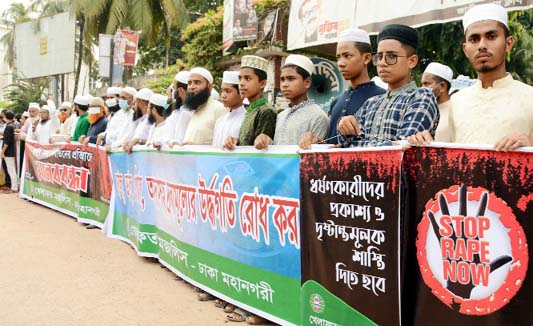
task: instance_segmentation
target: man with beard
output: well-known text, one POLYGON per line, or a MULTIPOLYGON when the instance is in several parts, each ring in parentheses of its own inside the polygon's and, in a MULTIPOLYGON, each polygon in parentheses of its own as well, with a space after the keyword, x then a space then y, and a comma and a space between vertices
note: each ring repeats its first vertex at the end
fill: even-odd
POLYGON ((168 144, 169 138, 172 132, 172 128, 168 124, 166 111, 169 105, 168 101, 168 97, 160 94, 153 94, 149 102, 149 114, 148 118, 152 125, 147 142, 147 146, 155 148, 158 150, 164 149, 168 149, 168 144))
POLYGON ((144 88, 138 91, 135 97, 136 101, 135 109, 136 111, 134 116, 139 117, 136 121, 136 126, 132 138, 126 140, 123 146, 124 151, 131 153, 133 146, 138 144, 142 145, 146 144, 152 124, 149 118, 149 101, 153 94, 151 90, 147 88, 144 88))
POLYGON ((188 84, 187 95, 184 103, 186 107, 193 111, 191 119, 189 123, 184 137, 184 141, 182 145, 190 144, 203 145, 212 145, 214 128, 216 120, 227 112, 221 103, 214 100, 211 96, 211 91, 213 87, 213 78, 210 72, 204 68, 196 67, 191 70, 188 84))
POLYGON ((87 96, 83 96, 77 95, 74 100, 74 108, 78 115, 78 120, 76 124, 72 138, 73 141, 80 141, 80 136, 86 135, 89 129, 90 125, 88 119, 88 115, 87 111, 89 107, 89 99, 87 96))
POLYGON ((74 129, 76 123, 78 118, 76 114, 72 114, 72 104, 69 102, 64 102, 60 105, 59 112, 59 119, 60 125, 55 134, 51 136, 50 142, 52 143, 57 142, 61 142, 65 141, 70 138, 73 133, 74 129))
POLYGON ((106 93, 106 100, 113 99, 119 100, 121 91, 121 88, 116 86, 111 86, 107 88, 106 93))
POLYGON ((28 111, 29 116, 20 130, 20 138, 24 140, 27 136, 28 134, 32 133, 32 129, 33 123, 37 120, 39 120, 39 113, 40 107, 38 103, 32 102, 30 102, 28 107, 28 111))
POLYGON ((170 139, 169 144, 170 147, 182 143, 189 123, 192 116, 192 111, 186 108, 183 104, 186 98, 189 77, 190 73, 187 71, 181 71, 174 77, 174 97, 173 110, 171 114, 167 119, 167 123, 171 126, 173 126, 173 133, 170 139))
POLYGON ((95 97, 90 101, 90 105, 88 111, 88 120, 90 124, 90 128, 88 130, 87 135, 83 135, 79 138, 81 143, 85 145, 90 144, 88 143, 96 144, 97 138, 100 133, 106 130, 107 124, 107 120, 105 117, 105 109, 104 102, 100 97, 95 97))
MULTIPOLYGON (((451 106, 449 119, 450 141, 467 144, 494 144, 494 149, 506 151, 518 149, 523 146, 533 146, 533 88, 514 79, 506 70, 506 59, 514 46, 514 39, 509 32, 507 11, 501 6, 494 4, 481 4, 473 7, 464 14, 463 21, 465 39, 463 50, 470 63, 477 73, 479 79, 471 86, 463 89, 451 96, 451 106)), ((409 139, 412 144, 421 145, 429 142, 434 139, 427 133, 423 132, 409 139)))
MULTIPOLYGON (((121 147, 132 135, 135 128, 133 103, 134 105, 134 97, 138 92, 132 87, 125 87, 120 91, 119 106, 119 110, 113 113, 110 119, 106 131, 98 135, 97 144, 101 144, 105 140, 107 150, 121 147)), ((113 99, 109 99, 111 102, 113 99)))
POLYGON ((60 124, 57 114, 57 110, 51 110, 47 105, 43 105, 40 110, 40 120, 32 136, 32 140, 33 140, 40 144, 50 144, 51 136, 55 134, 56 130, 59 128, 60 124))

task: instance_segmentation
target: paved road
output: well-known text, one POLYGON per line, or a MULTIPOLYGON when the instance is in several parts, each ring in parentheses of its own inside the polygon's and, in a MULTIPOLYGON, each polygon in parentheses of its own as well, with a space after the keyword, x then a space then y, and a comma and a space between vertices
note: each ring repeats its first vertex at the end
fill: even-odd
POLYGON ((198 302, 191 286, 182 281, 177 281, 172 273, 158 264, 139 257, 130 246, 118 240, 107 238, 99 229, 87 230, 72 218, 44 207, 20 199, 14 194, 0 194, 0 326, 73 325, 109 326, 149 325, 196 326, 239 325, 225 322, 225 314, 211 303, 198 302))

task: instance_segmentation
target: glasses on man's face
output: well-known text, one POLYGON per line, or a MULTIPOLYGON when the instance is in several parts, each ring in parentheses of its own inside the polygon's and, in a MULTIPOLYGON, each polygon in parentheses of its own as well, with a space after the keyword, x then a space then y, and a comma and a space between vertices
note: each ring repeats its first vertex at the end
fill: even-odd
POLYGON ((375 66, 377 66, 385 57, 385 63, 388 65, 393 65, 397 63, 398 59, 398 57, 406 57, 408 56, 403 56, 393 53, 385 53, 387 54, 379 53, 375 53, 372 57, 372 61, 375 66))

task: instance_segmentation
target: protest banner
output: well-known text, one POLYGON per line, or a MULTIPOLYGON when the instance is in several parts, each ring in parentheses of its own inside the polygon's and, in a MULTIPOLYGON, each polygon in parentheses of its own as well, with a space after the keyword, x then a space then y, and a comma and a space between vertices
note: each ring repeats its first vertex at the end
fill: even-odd
POLYGON ((424 147, 408 149, 405 153, 404 168, 408 185, 404 226, 403 254, 405 265, 402 304, 402 324, 409 325, 469 325, 491 326, 500 325, 532 325, 533 311, 527 307, 533 298, 532 270, 527 240, 533 237, 533 154, 524 152, 501 152, 477 149, 424 147))
POLYGON ((400 146, 376 150, 359 150, 332 152, 316 152, 302 154, 301 170, 302 240, 302 322, 306 325, 384 325, 399 325, 398 243, 400 188, 400 178, 402 151, 400 146))
POLYGON ((298 169, 299 157, 296 153, 264 154, 225 153, 214 149, 210 152, 203 151, 175 151, 171 152, 141 151, 130 155, 120 152, 110 154, 115 193, 114 198, 115 207, 112 226, 112 235, 132 244, 141 255, 155 257, 181 277, 203 289, 227 301, 236 303, 257 314, 284 325, 299 325, 300 254, 298 169))
POLYGON ((71 144, 42 145, 32 142, 25 142, 25 159, 22 174, 21 192, 22 197, 60 211, 77 218, 82 222, 89 223, 102 226, 108 214, 111 195, 111 187, 109 167, 106 152, 93 146, 86 146, 71 144))

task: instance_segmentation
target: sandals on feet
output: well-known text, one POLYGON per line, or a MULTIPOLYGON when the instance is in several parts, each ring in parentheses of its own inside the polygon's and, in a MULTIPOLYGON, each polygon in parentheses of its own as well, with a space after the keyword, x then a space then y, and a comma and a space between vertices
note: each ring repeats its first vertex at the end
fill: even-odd
POLYGON ((231 313, 226 316, 226 317, 228 321, 237 322, 242 322, 246 321, 246 317, 238 313, 234 312, 231 313))
POLYGON ((214 302, 215 307, 219 308, 223 308, 227 306, 228 304, 228 303, 220 299, 216 299, 214 302))
POLYGON ((233 312, 237 308, 233 305, 228 303, 224 308, 223 310, 224 312, 229 314, 233 312))
POLYGON ((198 298, 196 298, 200 301, 208 301, 216 299, 214 296, 206 292, 203 292, 198 294, 198 298))

